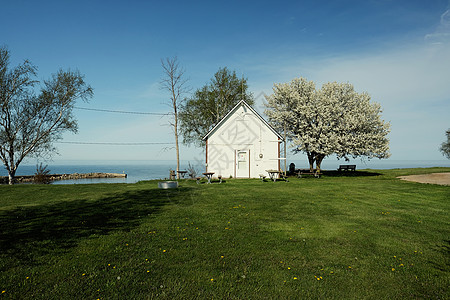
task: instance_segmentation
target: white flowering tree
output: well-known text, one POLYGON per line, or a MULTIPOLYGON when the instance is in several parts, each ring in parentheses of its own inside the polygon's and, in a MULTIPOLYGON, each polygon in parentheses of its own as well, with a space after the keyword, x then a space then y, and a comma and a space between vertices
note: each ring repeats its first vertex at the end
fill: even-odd
POLYGON ((273 94, 266 96, 267 103, 265 113, 274 127, 281 131, 286 130, 286 134, 291 143, 294 152, 306 152, 311 172, 313 172, 315 163, 318 172, 324 158, 335 153, 338 158, 349 160, 350 157, 385 158, 389 158, 389 141, 387 136, 389 132, 390 124, 381 119, 381 106, 377 103, 371 103, 368 93, 357 93, 351 84, 334 82, 324 84, 320 90, 316 90, 314 82, 301 78, 297 78, 288 83, 275 84, 273 88, 273 94))

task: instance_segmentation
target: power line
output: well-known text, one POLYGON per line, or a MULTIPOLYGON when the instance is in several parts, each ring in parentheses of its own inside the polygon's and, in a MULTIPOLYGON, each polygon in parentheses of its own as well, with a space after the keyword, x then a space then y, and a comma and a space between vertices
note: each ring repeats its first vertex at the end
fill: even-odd
MULTIPOLYGON (((55 143, 65 144, 86 145, 106 145, 129 146, 134 146, 157 145, 172 145, 176 143, 171 142, 165 143, 167 142, 86 142, 64 141, 60 141, 55 143)), ((150 115, 165 116, 171 113, 164 113, 146 112, 124 111, 116 110, 100 109, 92 108, 78 107, 74 107, 75 109, 93 111, 101 112, 116 113, 128 114, 145 115, 150 115)))
POLYGON ((124 142, 125 143, 119 142, 79 142, 69 141, 65 142, 64 141, 60 141, 55 143, 66 144, 89 145, 110 145, 129 146, 134 146, 153 145, 172 145, 176 143, 170 142, 172 143, 168 142, 167 143, 163 142, 135 142, 137 143, 131 142, 132 143, 124 142))
POLYGON ((144 112, 126 111, 114 110, 100 109, 92 108, 78 107, 74 107, 75 109, 93 111, 103 112, 114 113, 130 114, 145 115, 153 115, 164 116, 170 114, 168 113, 162 113, 148 112, 144 112))

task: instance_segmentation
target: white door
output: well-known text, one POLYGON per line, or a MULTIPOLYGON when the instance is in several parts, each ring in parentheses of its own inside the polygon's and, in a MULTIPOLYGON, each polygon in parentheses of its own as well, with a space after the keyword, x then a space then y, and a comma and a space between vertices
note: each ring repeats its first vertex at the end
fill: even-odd
POLYGON ((250 164, 249 150, 237 150, 236 153, 236 160, 235 173, 237 178, 249 178, 250 164))

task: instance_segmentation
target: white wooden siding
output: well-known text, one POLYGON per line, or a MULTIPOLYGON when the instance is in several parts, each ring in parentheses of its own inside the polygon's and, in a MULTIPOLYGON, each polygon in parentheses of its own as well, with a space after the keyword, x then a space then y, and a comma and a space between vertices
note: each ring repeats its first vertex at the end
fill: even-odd
MULTIPOLYGON (((278 169, 279 165, 279 138, 265 122, 243 103, 233 113, 228 115, 214 131, 207 137, 207 168, 208 172, 215 172, 215 176, 221 175, 224 177, 235 177, 258 178, 260 174, 267 174, 266 170, 271 169, 278 169), (248 173, 243 174, 244 163, 239 161, 237 156, 239 151, 246 152, 249 168, 248 173), (239 165, 242 168, 238 169, 239 165)), ((245 159, 242 154, 241 160, 245 159)))

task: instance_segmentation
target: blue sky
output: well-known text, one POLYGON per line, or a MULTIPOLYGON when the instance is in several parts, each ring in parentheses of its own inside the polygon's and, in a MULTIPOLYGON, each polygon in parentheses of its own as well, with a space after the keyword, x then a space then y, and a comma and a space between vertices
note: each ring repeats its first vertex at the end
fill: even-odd
MULTIPOLYGON (((263 112, 264 94, 270 94, 274 83, 286 82, 296 77, 302 76, 315 81, 318 86, 328 81, 351 82, 359 92, 367 91, 384 108, 383 119, 391 121, 391 160, 444 160, 437 147, 445 140, 445 130, 450 127, 450 4, 449 0, 393 1, 263 1, 253 2, 231 1, 76 1, 0 1, 2 16, 0 23, 0 45, 6 45, 12 53, 12 67, 29 58, 39 69, 39 79, 45 79, 60 68, 78 69, 95 90, 94 98, 87 104, 79 103, 81 107, 144 112, 165 112, 170 109, 165 103, 169 95, 159 87, 162 75, 161 58, 177 56, 186 71, 190 86, 194 90, 206 84, 218 69, 225 66, 248 78, 249 87, 256 98, 256 110, 263 112)), ((166 117, 114 114, 75 110, 80 125, 78 135, 64 134, 64 141, 85 142, 173 142, 173 135, 166 117)), ((53 161, 90 160, 175 160, 175 151, 160 145, 146 146, 118 146, 58 144, 59 154, 53 161)), ((203 159, 202 149, 182 146, 181 159, 190 161, 203 159)), ((303 156, 297 155, 296 160, 303 160, 303 156)))

